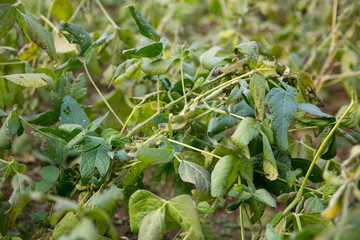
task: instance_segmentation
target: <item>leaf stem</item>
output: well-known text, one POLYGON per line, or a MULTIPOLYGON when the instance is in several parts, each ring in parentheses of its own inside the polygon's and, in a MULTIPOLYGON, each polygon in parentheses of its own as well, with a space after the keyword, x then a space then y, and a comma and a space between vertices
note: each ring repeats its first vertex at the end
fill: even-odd
POLYGON ((67 22, 69 23, 75 20, 76 17, 80 10, 83 6, 86 0, 82 0, 75 10, 71 17, 67 22))
POLYGON ((48 25, 57 33, 59 33, 59 30, 57 28, 49 19, 42 15, 40 15, 40 18, 48 25))
POLYGON ((243 215, 242 210, 243 212, 243 201, 240 205, 239 212, 239 216, 241 235, 241 239, 244 240, 245 240, 245 235, 244 226, 243 215))
POLYGON ((187 105, 187 101, 185 87, 184 79, 183 66, 183 60, 181 57, 180 65, 181 79, 182 83, 182 87, 184 99, 184 109, 186 109, 187 105))
POLYGON ((294 214, 294 218, 295 217, 299 232, 300 231, 302 231, 302 227, 300 219, 298 214, 294 214))
MULTIPOLYGON (((308 187, 304 187, 304 189, 305 189, 312 192, 322 195, 323 193, 315 189, 308 187)), ((254 169, 253 172, 260 173, 258 174, 267 175, 264 172, 254 169)), ((276 180, 277 180, 287 183, 288 181, 284 179, 278 177, 276 180)), ((300 187, 300 184, 294 183, 295 186, 300 187)))
POLYGON ((124 126, 124 124, 120 118, 117 115, 106 99, 96 85, 90 74, 88 70, 85 62, 84 61, 83 65, 87 75, 90 81, 94 87, 97 92, 100 96, 110 111, 121 125, 122 126, 124 126))
POLYGON ((289 132, 291 132, 303 130, 312 129, 318 128, 318 126, 311 126, 307 127, 293 129, 290 129, 289 132))
POLYGON ((169 141, 176 144, 186 147, 199 152, 213 157, 220 159, 221 157, 211 153, 205 151, 191 146, 181 142, 175 141, 177 140, 170 139, 168 138, 169 141))
POLYGON ((343 114, 333 127, 323 142, 322 142, 315 155, 304 178, 299 190, 298 191, 294 199, 287 207, 284 211, 284 217, 301 199, 302 194, 305 187, 306 181, 307 181, 314 166, 316 161, 325 148, 327 144, 327 143, 331 138, 331 137, 335 132, 337 128, 340 124, 341 122, 354 105, 355 104, 354 97, 353 98, 351 102, 351 103, 343 114))
POLYGON ((95 0, 95 1, 101 10, 109 21, 114 27, 116 29, 120 29, 120 28, 114 21, 107 12, 106 10, 100 1, 101 0, 95 0))
POLYGON ((125 128, 134 114, 135 112, 140 106, 143 102, 143 100, 141 103, 135 106, 132 110, 132 111, 128 117, 125 123, 120 132, 120 133, 124 133, 122 132, 126 129, 125 128))
POLYGON ((63 144, 66 145, 67 143, 67 142, 60 139, 47 134, 47 133, 44 132, 33 126, 22 118, 20 116, 20 120, 26 125, 32 129, 36 132, 48 138, 63 144))
POLYGON ((0 66, 3 65, 13 65, 20 64, 24 64, 27 62, 25 61, 18 61, 14 62, 2 62, 1 61, 0 66))
POLYGON ((316 153, 303 180, 302 184, 296 196, 299 197, 302 195, 302 192, 305 186, 306 182, 309 177, 313 167, 314 167, 316 161, 327 145, 327 143, 331 138, 340 124, 341 122, 350 110, 351 110, 355 103, 355 102, 352 98, 352 102, 351 103, 341 117, 333 127, 325 139, 321 144, 316 153))
POLYGON ((250 75, 261 69, 256 69, 258 70, 253 70, 247 73, 240 76, 234 78, 213 88, 206 92, 198 96, 194 99, 195 102, 199 101, 201 98, 207 95, 224 86, 228 84, 232 84, 238 81, 238 80, 250 75))
MULTIPOLYGON (((134 133, 143 127, 147 124, 151 122, 160 112, 160 111, 152 115, 151 117, 139 124, 130 131, 127 135, 127 137, 131 137, 134 133)), ((163 109, 168 109, 179 102, 183 100, 182 99, 184 96, 183 96, 171 102, 162 108, 163 109)), ((186 96, 190 95, 190 92, 188 92, 185 96, 186 98, 186 96)))
POLYGON ((160 78, 158 74, 157 77, 158 75, 157 84, 157 108, 158 106, 157 111, 160 111, 160 78))

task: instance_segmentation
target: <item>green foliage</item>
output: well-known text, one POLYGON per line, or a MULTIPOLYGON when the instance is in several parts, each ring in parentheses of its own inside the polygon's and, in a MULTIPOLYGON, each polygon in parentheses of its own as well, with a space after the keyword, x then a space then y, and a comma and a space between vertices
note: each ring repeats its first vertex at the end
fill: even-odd
POLYGON ((0 33, 1 43, 0 52, 0 150, 0 189, 11 186, 12 192, 1 193, 0 234, 1 239, 19 239, 15 235, 22 226, 20 214, 30 201, 39 204, 49 201, 52 210, 32 213, 33 236, 20 235, 25 239, 120 239, 114 224, 119 216, 118 206, 124 207, 130 219, 130 230, 141 239, 164 239, 171 230, 177 230, 176 239, 219 239, 219 234, 211 229, 214 224, 207 216, 223 210, 239 216, 239 232, 242 239, 252 234, 252 239, 330 239, 328 234, 341 234, 338 239, 352 239, 358 236, 359 215, 356 201, 360 200, 360 150, 357 145, 345 161, 340 162, 339 147, 358 143, 360 115, 357 90, 359 34, 355 31, 359 20, 359 3, 331 3, 298 1, 281 4, 271 2, 223 1, 193 1, 141 3, 140 9, 111 1, 81 1, 59 0, 41 4, 33 0, 9 1, 0 4, 0 33), (326 89, 336 82, 341 82, 351 100, 333 116, 328 108, 322 109, 321 95, 328 102, 326 89), (40 177, 34 179, 26 164, 19 163, 30 156, 38 166, 40 177), (324 13, 332 12, 333 17, 318 15, 313 6, 324 7, 324 13), (318 26, 320 21, 329 22, 336 21, 325 30, 318 26), (314 38, 295 29, 301 24, 301 30, 312 30, 314 38), (24 40, 13 30, 15 22, 24 35, 24 40), (160 189, 164 184, 171 190, 171 195, 160 189), (100 97, 99 101, 93 95, 93 87, 100 97), (209 18, 213 21, 209 26, 205 24, 209 18), (206 39, 202 32, 210 32, 206 39), (245 228, 246 217, 249 228, 245 228))

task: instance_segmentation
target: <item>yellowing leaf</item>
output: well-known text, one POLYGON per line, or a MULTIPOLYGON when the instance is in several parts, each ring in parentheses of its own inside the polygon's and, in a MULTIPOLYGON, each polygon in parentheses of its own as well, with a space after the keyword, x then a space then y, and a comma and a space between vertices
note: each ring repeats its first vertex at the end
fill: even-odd
POLYGON ((44 87, 48 85, 48 82, 53 82, 52 78, 47 75, 43 73, 22 73, 24 74, 19 74, 5 75, 4 78, 16 84, 24 87, 28 87, 37 88, 44 87))
POLYGON ((71 1, 72 0, 55 0, 52 4, 51 12, 54 16, 55 18, 59 20, 68 21, 71 17, 73 15, 74 9, 73 5, 71 1))
POLYGON ((27 39, 32 41, 40 47, 45 50, 52 59, 57 60, 56 50, 54 44, 53 39, 51 33, 40 24, 36 19, 26 12, 22 5, 18 5, 16 13, 16 17, 18 25, 24 34, 27 39))

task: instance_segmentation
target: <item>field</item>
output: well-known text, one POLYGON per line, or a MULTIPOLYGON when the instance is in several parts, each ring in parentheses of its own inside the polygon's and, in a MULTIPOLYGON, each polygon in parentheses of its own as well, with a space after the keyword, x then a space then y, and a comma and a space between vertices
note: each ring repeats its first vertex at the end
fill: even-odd
POLYGON ((144 240, 171 239, 203 240, 220 239, 257 239, 276 240, 331 239, 342 240, 357 239, 360 232, 360 113, 359 96, 360 62, 360 2, 355 0, 198 0, 146 0, 142 1, 90 0, 0 0, 0 238, 6 240, 45 239, 73 240, 134 239, 144 240))

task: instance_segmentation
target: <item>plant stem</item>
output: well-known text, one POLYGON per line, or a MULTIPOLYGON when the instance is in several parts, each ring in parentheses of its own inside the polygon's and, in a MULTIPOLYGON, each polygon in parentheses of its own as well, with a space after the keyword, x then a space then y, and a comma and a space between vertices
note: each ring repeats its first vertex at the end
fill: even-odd
POLYGON ((132 109, 132 111, 128 117, 125 123, 120 132, 120 133, 124 133, 122 132, 126 129, 125 128, 134 114, 135 112, 140 106, 143 102, 143 101, 141 102, 132 109))
POLYGON ((159 113, 160 109, 160 78, 158 74, 157 77, 158 75, 157 86, 157 108, 158 106, 157 110, 159 113))
POLYGON ((206 92, 198 96, 194 99, 195 102, 199 101, 201 98, 207 95, 224 86, 228 84, 230 84, 230 85, 238 81, 238 80, 250 75, 261 69, 256 69, 258 70, 253 70, 247 73, 240 76, 234 78, 213 88, 206 92))
POLYGON ((120 169, 123 169, 128 168, 140 163, 140 161, 137 161, 132 163, 121 167, 120 169))
MULTIPOLYGON (((304 187, 304 189, 305 189, 312 192, 322 195, 323 193, 315 189, 308 187, 304 187)), ((264 172, 254 169, 253 172, 260 173, 258 174, 267 175, 264 172)), ((278 177, 276 180, 277 180, 287 183, 288 181, 284 179, 278 177)), ((300 187, 300 184, 294 183, 295 186, 300 187)))
POLYGON ((1 61, 0 66, 3 65, 11 65, 24 64, 27 62, 25 61, 16 61, 14 62, 2 62, 1 61))
POLYGON ((311 126, 307 127, 293 129, 290 129, 289 132, 291 132, 303 130, 312 129, 318 128, 318 126, 311 126))
POLYGON ((300 144, 309 150, 313 152, 315 152, 317 151, 313 148, 307 145, 301 141, 298 141, 300 144))
POLYGON ((120 29, 120 28, 114 21, 107 12, 103 5, 101 4, 100 0, 95 0, 95 1, 101 10, 104 14, 105 16, 114 27, 116 29, 120 29))
POLYGON ((300 219, 298 214, 294 214, 294 218, 295 217, 299 232, 300 231, 302 231, 302 227, 300 219))
POLYGON ((186 147, 194 150, 207 155, 220 159, 221 157, 211 153, 205 151, 191 146, 184 143, 180 142, 177 141, 172 139, 168 139, 170 142, 186 147))
POLYGON ((345 78, 349 77, 358 76, 360 75, 360 71, 355 71, 357 72, 347 72, 339 74, 328 75, 324 75, 321 79, 322 82, 326 82, 327 81, 341 78, 345 78))
POLYGON ((244 223, 243 220, 243 215, 242 211, 243 205, 243 201, 240 205, 239 210, 239 219, 240 223, 241 237, 242 240, 245 240, 244 223))
MULTIPOLYGON (((130 131, 127 135, 127 137, 131 137, 134 133, 143 127, 147 124, 151 122, 160 112, 161 111, 157 112, 149 118, 143 122, 139 124, 130 131)), ((181 101, 184 96, 183 96, 171 102, 161 109, 168 109, 172 107, 174 105, 181 101)), ((185 96, 185 97, 191 94, 188 92, 185 96)))
POLYGON ((11 162, 6 161, 2 159, 0 159, 0 162, 7 164, 10 164, 11 162))
POLYGON ((26 125, 32 129, 36 132, 48 138, 63 144, 65 145, 68 143, 65 141, 60 139, 47 134, 47 133, 44 132, 33 126, 22 118, 20 116, 20 120, 26 125))
POLYGON ((298 191, 294 199, 287 207, 283 212, 284 212, 284 216, 300 201, 306 182, 309 177, 313 167, 314 167, 316 161, 325 148, 327 144, 327 143, 331 138, 331 137, 335 132, 337 128, 340 124, 341 122, 354 105, 355 104, 354 97, 353 98, 351 103, 341 117, 336 123, 319 147, 313 159, 305 176, 299 190, 298 191))
POLYGON ((184 99, 184 109, 186 109, 187 105, 187 101, 185 87, 184 79, 183 66, 183 61, 181 57, 180 64, 180 69, 181 75, 182 87, 184 99))
POLYGON ((113 179, 108 185, 111 185, 115 183, 123 177, 127 172, 126 171, 124 172, 113 179))
POLYGON ((84 61, 83 65, 87 75, 90 81, 94 87, 97 92, 100 96, 110 111, 114 116, 120 124, 122 126, 124 126, 124 124, 120 118, 117 115, 106 99, 96 85, 90 74, 88 70, 85 62, 84 61))
POLYGON ((49 19, 42 15, 40 15, 40 18, 48 25, 57 33, 59 33, 59 30, 57 28, 49 19))
POLYGON ((188 135, 188 137, 193 139, 198 142, 203 144, 211 148, 216 148, 214 146, 196 137, 191 135, 188 135))
POLYGON ((325 139, 321 144, 314 157, 304 178, 301 186, 296 196, 299 197, 302 195, 302 192, 305 186, 306 182, 309 177, 313 167, 314 167, 316 161, 327 145, 327 143, 331 138, 340 124, 341 122, 350 110, 351 110, 355 103, 355 102, 352 98, 352 102, 351 103, 341 117, 334 126, 329 133, 325 139))
POLYGON ((80 10, 83 6, 86 0, 82 0, 79 5, 78 5, 76 9, 69 20, 67 22, 69 23, 75 20, 76 17, 80 10))
POLYGON ((245 215, 246 215, 249 225, 252 235, 253 237, 254 235, 253 227, 251 221, 251 220, 245 206, 244 207, 245 215))

